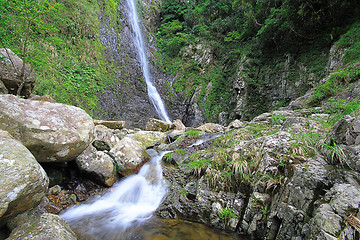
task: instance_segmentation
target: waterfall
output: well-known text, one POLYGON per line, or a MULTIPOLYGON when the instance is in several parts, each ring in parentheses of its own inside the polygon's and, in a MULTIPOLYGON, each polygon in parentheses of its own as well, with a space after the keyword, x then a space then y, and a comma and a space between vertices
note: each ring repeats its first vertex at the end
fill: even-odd
POLYGON ((161 160, 166 151, 159 154, 153 150, 151 161, 145 164, 141 169, 138 174, 130 176, 117 183, 104 195, 95 199, 93 203, 75 206, 63 213, 61 215, 78 234, 82 236, 82 239, 123 239, 117 236, 123 233, 130 227, 143 222, 149 219, 160 204, 166 193, 166 185, 162 176, 161 160))
POLYGON ((129 22, 130 22, 133 29, 135 35, 134 38, 134 42, 140 62, 144 78, 147 85, 148 94, 150 99, 156 110, 156 111, 162 120, 171 123, 171 121, 166 110, 165 105, 154 84, 152 80, 152 77, 150 73, 148 63, 148 59, 146 53, 146 47, 141 30, 138 16, 136 6, 134 0, 126 0, 127 5, 128 9, 129 22))

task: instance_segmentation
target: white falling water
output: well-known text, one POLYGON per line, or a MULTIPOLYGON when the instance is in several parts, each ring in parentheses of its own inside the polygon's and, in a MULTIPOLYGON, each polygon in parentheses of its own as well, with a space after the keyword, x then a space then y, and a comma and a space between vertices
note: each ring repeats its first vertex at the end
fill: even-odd
MULTIPOLYGON (((123 233, 130 227, 143 222, 149 219, 160 204, 166 193, 166 185, 162 176, 161 159, 166 152, 154 155, 150 161, 142 167, 138 174, 126 178, 122 181, 118 183, 107 193, 90 204, 84 204, 72 207, 61 215, 78 234, 89 237, 92 239, 122 239, 117 236, 123 233)), ((90 238, 81 238, 85 240, 90 238)))
POLYGON ((127 6, 128 7, 129 21, 131 23, 134 33, 135 33, 134 42, 139 58, 144 78, 147 85, 148 94, 150 99, 156 110, 161 119, 166 122, 171 123, 171 121, 166 110, 165 105, 160 96, 154 84, 149 70, 148 61, 146 53, 146 48, 143 37, 140 27, 139 20, 136 7, 134 0, 126 0, 127 6))

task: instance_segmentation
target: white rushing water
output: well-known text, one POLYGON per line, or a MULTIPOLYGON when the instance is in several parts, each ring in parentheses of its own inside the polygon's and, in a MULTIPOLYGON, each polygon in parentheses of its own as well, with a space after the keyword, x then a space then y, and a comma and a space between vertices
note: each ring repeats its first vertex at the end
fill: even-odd
POLYGON ((156 110, 161 119, 166 122, 171 123, 171 121, 166 110, 166 107, 152 80, 152 77, 149 70, 148 59, 146 53, 146 45, 145 45, 140 25, 136 7, 134 0, 126 0, 127 6, 128 7, 129 21, 131 23, 133 30, 135 34, 134 38, 134 42, 139 58, 144 78, 147 85, 148 94, 150 99, 156 110))
POLYGON ((149 219, 160 204, 166 193, 166 185, 162 176, 161 159, 166 152, 159 154, 153 154, 151 161, 145 164, 141 169, 138 174, 130 176, 115 184, 112 189, 104 195, 94 200, 94 202, 89 204, 84 204, 72 207, 61 215, 78 234, 82 236, 82 239, 121 239, 118 234, 123 234, 127 228, 143 222, 149 219))

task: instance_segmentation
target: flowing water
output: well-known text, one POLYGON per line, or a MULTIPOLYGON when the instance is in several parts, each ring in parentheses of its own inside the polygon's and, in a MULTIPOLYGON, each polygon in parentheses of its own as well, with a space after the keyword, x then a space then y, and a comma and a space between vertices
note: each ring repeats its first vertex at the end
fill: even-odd
POLYGON ((141 169, 138 174, 130 176, 116 184, 104 195, 94 199, 92 203, 75 206, 63 213, 61 215, 78 234, 84 237, 82 238, 87 240, 86 236, 90 239, 123 239, 117 238, 119 234, 125 233, 128 228, 140 225, 145 221, 152 217, 153 212, 157 209, 165 195, 167 190, 166 185, 162 176, 161 159, 166 152, 158 154, 154 151, 151 161, 144 165, 141 169))
POLYGON ((141 29, 136 7, 134 0, 125 0, 128 8, 129 22, 130 22, 134 32, 134 42, 137 52, 141 66, 144 78, 147 85, 148 94, 150 99, 156 110, 161 119, 166 122, 171 123, 171 121, 166 110, 166 107, 152 80, 152 76, 151 76, 148 63, 148 59, 146 53, 146 45, 145 45, 141 29))
POLYGON ((114 185, 107 193, 102 196, 94 198, 89 204, 78 205, 73 207, 61 214, 81 240, 199 240, 197 239, 206 240, 243 240, 248 239, 234 233, 230 233, 211 228, 199 223, 195 223, 178 219, 161 219, 152 215, 160 204, 167 191, 166 185, 162 176, 161 160, 166 151, 158 154, 154 150, 149 153, 152 157, 151 161, 143 166, 138 174, 128 177, 114 185))

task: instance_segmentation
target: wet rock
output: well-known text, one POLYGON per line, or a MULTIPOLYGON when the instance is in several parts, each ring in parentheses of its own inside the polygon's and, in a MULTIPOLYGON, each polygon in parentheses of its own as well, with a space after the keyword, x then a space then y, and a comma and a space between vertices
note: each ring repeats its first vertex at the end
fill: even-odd
POLYGON ((97 150, 102 151, 107 150, 105 151, 110 151, 111 147, 112 148, 120 141, 117 135, 114 134, 112 130, 105 126, 101 125, 97 125, 96 127, 95 125, 95 130, 96 134, 95 135, 95 139, 92 144, 97 150))
POLYGON ((55 240, 53 239, 62 240, 75 240, 78 238, 75 234, 70 228, 66 222, 60 216, 48 213, 44 213, 32 219, 14 228, 9 237, 8 240, 22 239, 25 240, 55 240))
POLYGON ((0 48, 0 56, 5 58, 5 61, 0 63, 0 79, 4 84, 9 93, 17 95, 18 89, 21 85, 23 85, 21 90, 20 95, 25 97, 29 97, 33 90, 35 85, 36 79, 36 75, 33 71, 28 64, 25 64, 25 68, 24 73, 25 82, 23 82, 21 75, 23 64, 23 60, 21 59, 9 49, 4 48, 0 48))
POLYGON ((29 151, 17 140, 11 138, 9 134, 1 130, 0 131, 0 186, 0 226, 4 224, 9 219, 17 215, 38 205, 48 188, 49 180, 44 170, 29 151))
POLYGON ((127 176, 138 172, 141 167, 150 159, 149 155, 146 153, 145 149, 139 142, 128 137, 124 137, 115 147, 110 150, 110 154, 113 155, 117 165, 117 169, 118 173, 124 176, 127 176))
POLYGON ((82 152, 75 160, 78 167, 83 174, 98 183, 107 186, 111 186, 115 183, 117 179, 116 168, 114 164, 113 160, 109 155, 104 152, 95 150, 97 149, 91 145, 82 152))
POLYGON ((224 126, 220 125, 221 124, 210 123, 206 123, 202 125, 197 128, 198 130, 210 133, 217 133, 224 132, 225 129, 224 126))
POLYGON ((173 125, 175 126, 175 130, 185 131, 186 129, 185 125, 181 122, 182 121, 178 119, 173 121, 173 125))
POLYGON ((94 124, 97 125, 102 125, 108 127, 106 128, 115 129, 120 129, 120 130, 124 128, 125 126, 125 121, 112 121, 98 120, 94 120, 94 124))
POLYGON ((167 140, 167 136, 166 134, 162 132, 148 131, 139 131, 134 134, 134 139, 139 142, 146 148, 148 148, 156 146, 166 142, 167 140))
POLYGON ((145 130, 148 131, 156 131, 165 132, 171 129, 172 125, 164 121, 152 118, 151 119, 150 118, 146 124, 145 130))
POLYGON ((0 128, 9 132, 17 139, 21 141, 33 154, 39 162, 63 162, 72 160, 82 152, 90 143, 94 138, 94 126, 92 118, 83 110, 76 107, 58 103, 51 103, 47 102, 23 99, 12 95, 0 95, 0 128))

